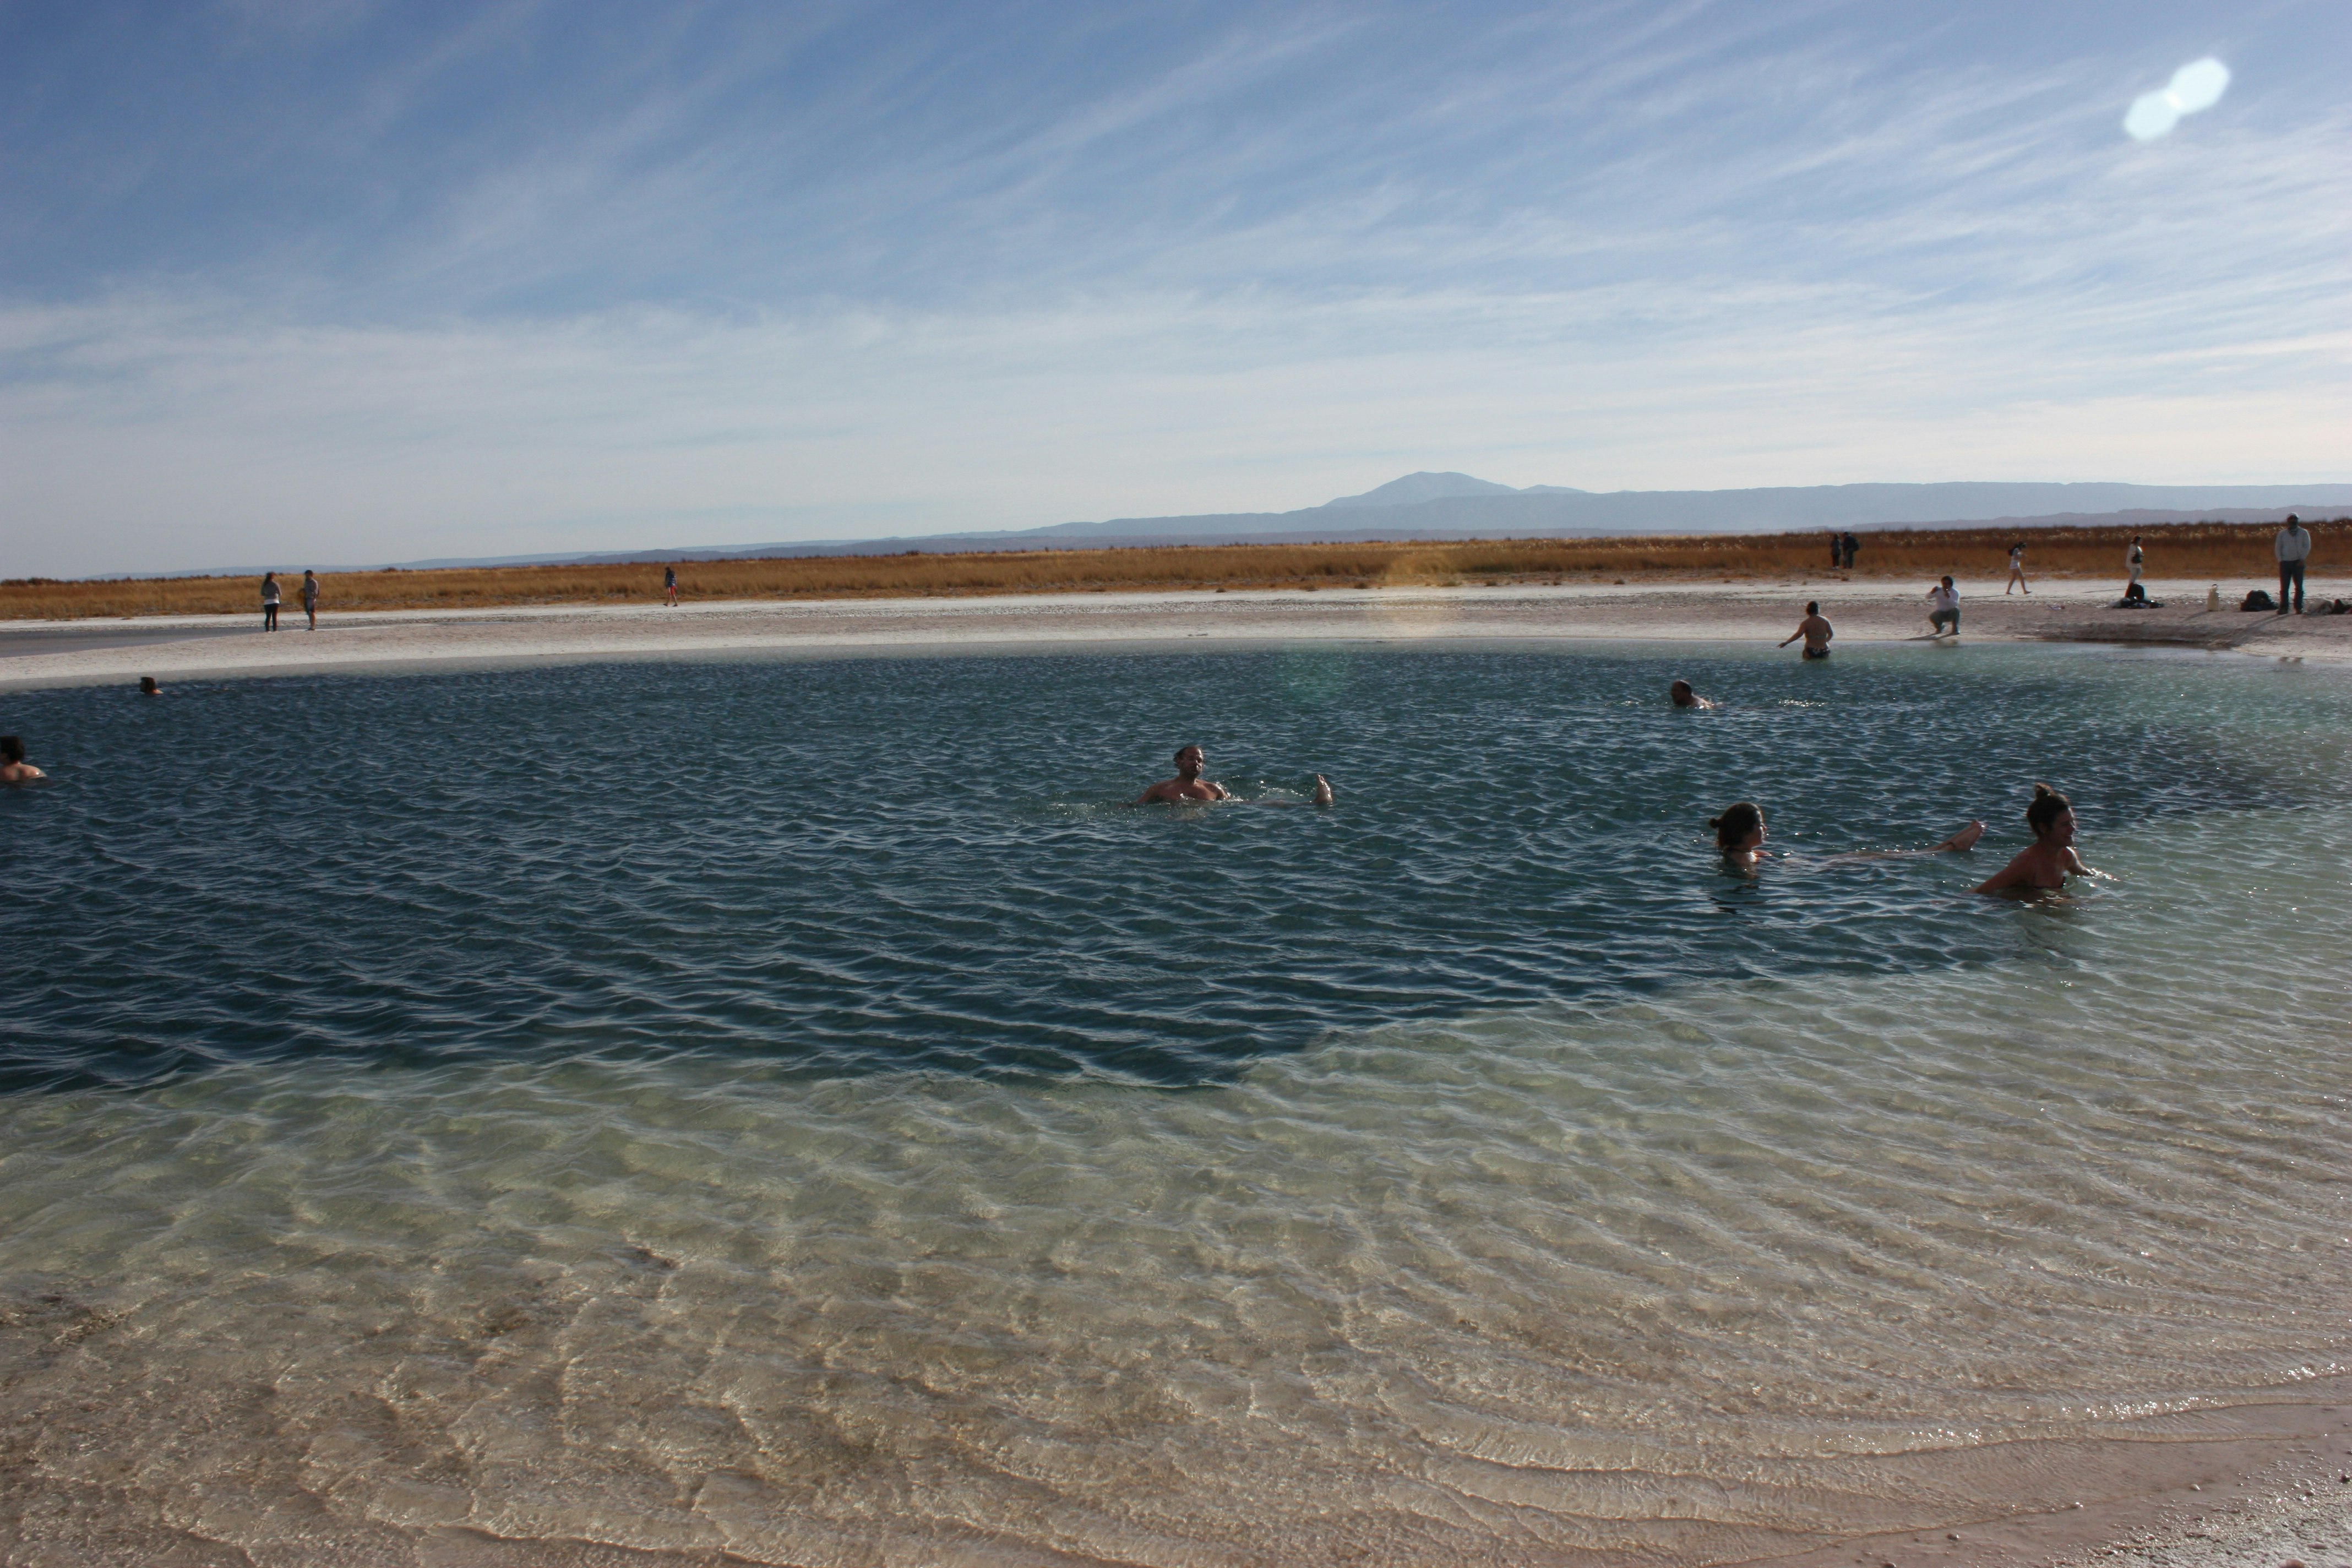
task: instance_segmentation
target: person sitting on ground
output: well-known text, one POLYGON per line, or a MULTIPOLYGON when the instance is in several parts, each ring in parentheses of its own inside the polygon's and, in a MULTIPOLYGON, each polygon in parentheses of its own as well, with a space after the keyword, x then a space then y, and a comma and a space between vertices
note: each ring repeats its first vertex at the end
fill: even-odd
POLYGON ((1719 707, 1716 701, 1696 694, 1689 682, 1684 679, 1675 679, 1670 686, 1670 698, 1674 707, 1680 709, 1712 710, 1719 707))
POLYGON ((1831 624, 1820 615, 1818 602, 1808 602, 1805 616, 1795 631, 1779 646, 1783 647, 1801 637, 1805 643, 1801 657, 1808 659, 1827 658, 1830 651, 1828 645, 1834 634, 1831 624))
POLYGON ((161 694, 161 689, 155 678, 152 676, 143 676, 140 678, 138 689, 141 694, 152 696, 161 694))
POLYGON ((2276 614, 2289 614, 2289 591, 2292 586, 2294 612, 2303 612, 2305 568, 2313 537, 2301 524, 2298 515, 2290 514, 2274 539, 2274 549, 2279 573, 2279 592, 2276 614))
POLYGON ((21 738, 15 735, 0 736, 0 784, 16 784, 46 777, 44 771, 26 761, 26 749, 21 738))
MULTIPOLYGON (((1133 805, 1199 801, 1224 801, 1235 798, 1223 784, 1200 778, 1205 767, 1205 753, 1200 746, 1189 743, 1176 750, 1173 759, 1178 775, 1150 786, 1133 805)), ((1318 772, 1311 797, 1313 805, 1326 807, 1333 804, 1333 790, 1328 780, 1318 772)))
POLYGON ((2140 536, 2134 536, 2126 552, 2127 580, 2126 596, 2137 599, 2145 597, 2145 588, 2134 594, 2133 589, 2141 584, 2145 560, 2140 536))
POLYGON ((1953 636, 1958 636, 1960 620, 1959 599, 1953 576, 1944 575, 1938 585, 1930 589, 1927 595, 1931 606, 1930 621, 1931 637, 1941 635, 1948 627, 1953 636))
POLYGON ((2066 796, 2038 782, 2025 816, 2036 838, 2003 868, 1974 889, 1979 893, 1991 893, 2014 889, 2056 889, 2063 887, 2067 876, 2105 877, 2084 863, 2073 846, 2076 819, 2066 796))

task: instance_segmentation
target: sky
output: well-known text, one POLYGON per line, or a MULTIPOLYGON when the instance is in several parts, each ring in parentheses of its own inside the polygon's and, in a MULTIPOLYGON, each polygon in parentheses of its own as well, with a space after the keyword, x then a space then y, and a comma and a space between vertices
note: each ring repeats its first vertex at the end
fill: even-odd
POLYGON ((2352 5, 2320 3, 1398 5, 706 4, 402 0, 0 0, 0 577, 876 537, 1316 504, 1423 468, 1600 490, 1971 479, 2258 484, 2352 479, 2352 5))

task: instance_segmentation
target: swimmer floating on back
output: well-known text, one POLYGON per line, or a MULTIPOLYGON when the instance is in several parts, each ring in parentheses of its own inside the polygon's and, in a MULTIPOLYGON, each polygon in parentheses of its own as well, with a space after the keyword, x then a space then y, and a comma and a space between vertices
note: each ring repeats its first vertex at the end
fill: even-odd
MULTIPOLYGON (((1189 743, 1176 750, 1173 760, 1178 772, 1175 777, 1150 785, 1133 804, 1224 801, 1234 798, 1223 784, 1200 777, 1205 766, 1205 753, 1200 746, 1189 743)), ((1333 803, 1333 792, 1326 777, 1318 773, 1312 800, 1315 805, 1327 806, 1333 803)))
POLYGON ((1991 893, 2015 889, 2055 889, 2063 887, 2067 875, 2105 879, 2106 875, 2085 866, 2073 847, 2076 820, 2067 797, 2042 784, 2037 784, 2026 816, 2036 841, 2016 856, 2008 866, 1975 889, 1978 893, 1991 893))
MULTIPOLYGON (((1766 829, 1760 808, 1751 802, 1741 800, 1707 823, 1717 835, 1717 847, 1730 865, 1738 869, 1752 869, 1763 857, 1766 829)), ((1944 840, 1924 849, 1858 851, 1830 857, 1832 862, 1969 851, 1986 830, 1981 821, 1972 821, 1944 840)))
POLYGON ((1829 657, 1829 643, 1834 634, 1831 624, 1820 615, 1818 602, 1808 602, 1806 614, 1795 631, 1779 646, 1783 647, 1801 637, 1805 643, 1801 657, 1807 659, 1825 658, 1829 657))

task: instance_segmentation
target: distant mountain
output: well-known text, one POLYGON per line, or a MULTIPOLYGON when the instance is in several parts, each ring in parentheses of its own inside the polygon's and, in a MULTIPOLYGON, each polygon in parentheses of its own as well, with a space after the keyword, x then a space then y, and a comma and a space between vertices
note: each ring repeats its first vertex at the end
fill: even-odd
POLYGON ((1387 507, 1421 504, 1425 501, 1471 497, 1535 494, 1584 494, 1589 492, 1541 485, 1522 490, 1456 472, 1432 473, 1423 470, 1389 482, 1361 494, 1334 499, 1317 510, 1387 507))
POLYGON ((1941 526, 2035 527, 2197 521, 2277 521, 2290 510, 2335 517, 2352 511, 2352 484, 2242 486, 2146 486, 2119 483, 1971 482, 1854 485, 1702 491, 1591 491, 1546 485, 1517 489, 1459 473, 1421 472, 1360 494, 1296 510, 1079 521, 1020 531, 481 558, 446 558, 398 563, 407 569, 561 563, 611 563, 810 556, 1197 544, 1764 532, 1941 526))

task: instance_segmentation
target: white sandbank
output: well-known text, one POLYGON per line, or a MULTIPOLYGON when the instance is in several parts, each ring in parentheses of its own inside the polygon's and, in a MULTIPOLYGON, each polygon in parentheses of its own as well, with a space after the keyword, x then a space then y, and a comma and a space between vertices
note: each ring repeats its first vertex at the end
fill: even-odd
MULTIPOLYGON (((327 606, 314 633, 289 612, 276 633, 262 632, 258 615, 0 623, 0 689, 97 683, 422 667, 767 653, 819 657, 999 646, 1465 640, 1744 641, 1769 647, 1790 634, 1808 598, 1820 598, 1843 645, 1927 639, 1925 589, 1875 583, 1706 584, 1681 582, 1599 585, 1097 593, 897 599, 778 600, 343 614, 327 606)), ((2163 610, 2112 610, 2115 584, 2048 582, 2032 599, 2001 595, 1996 584, 1963 584, 1963 641, 2053 640, 2148 644, 2352 660, 2352 616, 2301 617, 2204 610, 2205 584, 2154 583, 2163 610)), ((2313 596, 2352 595, 2350 582, 2312 584, 2313 596)), ((2233 607, 2244 586, 2224 584, 2225 603, 2233 607)))

